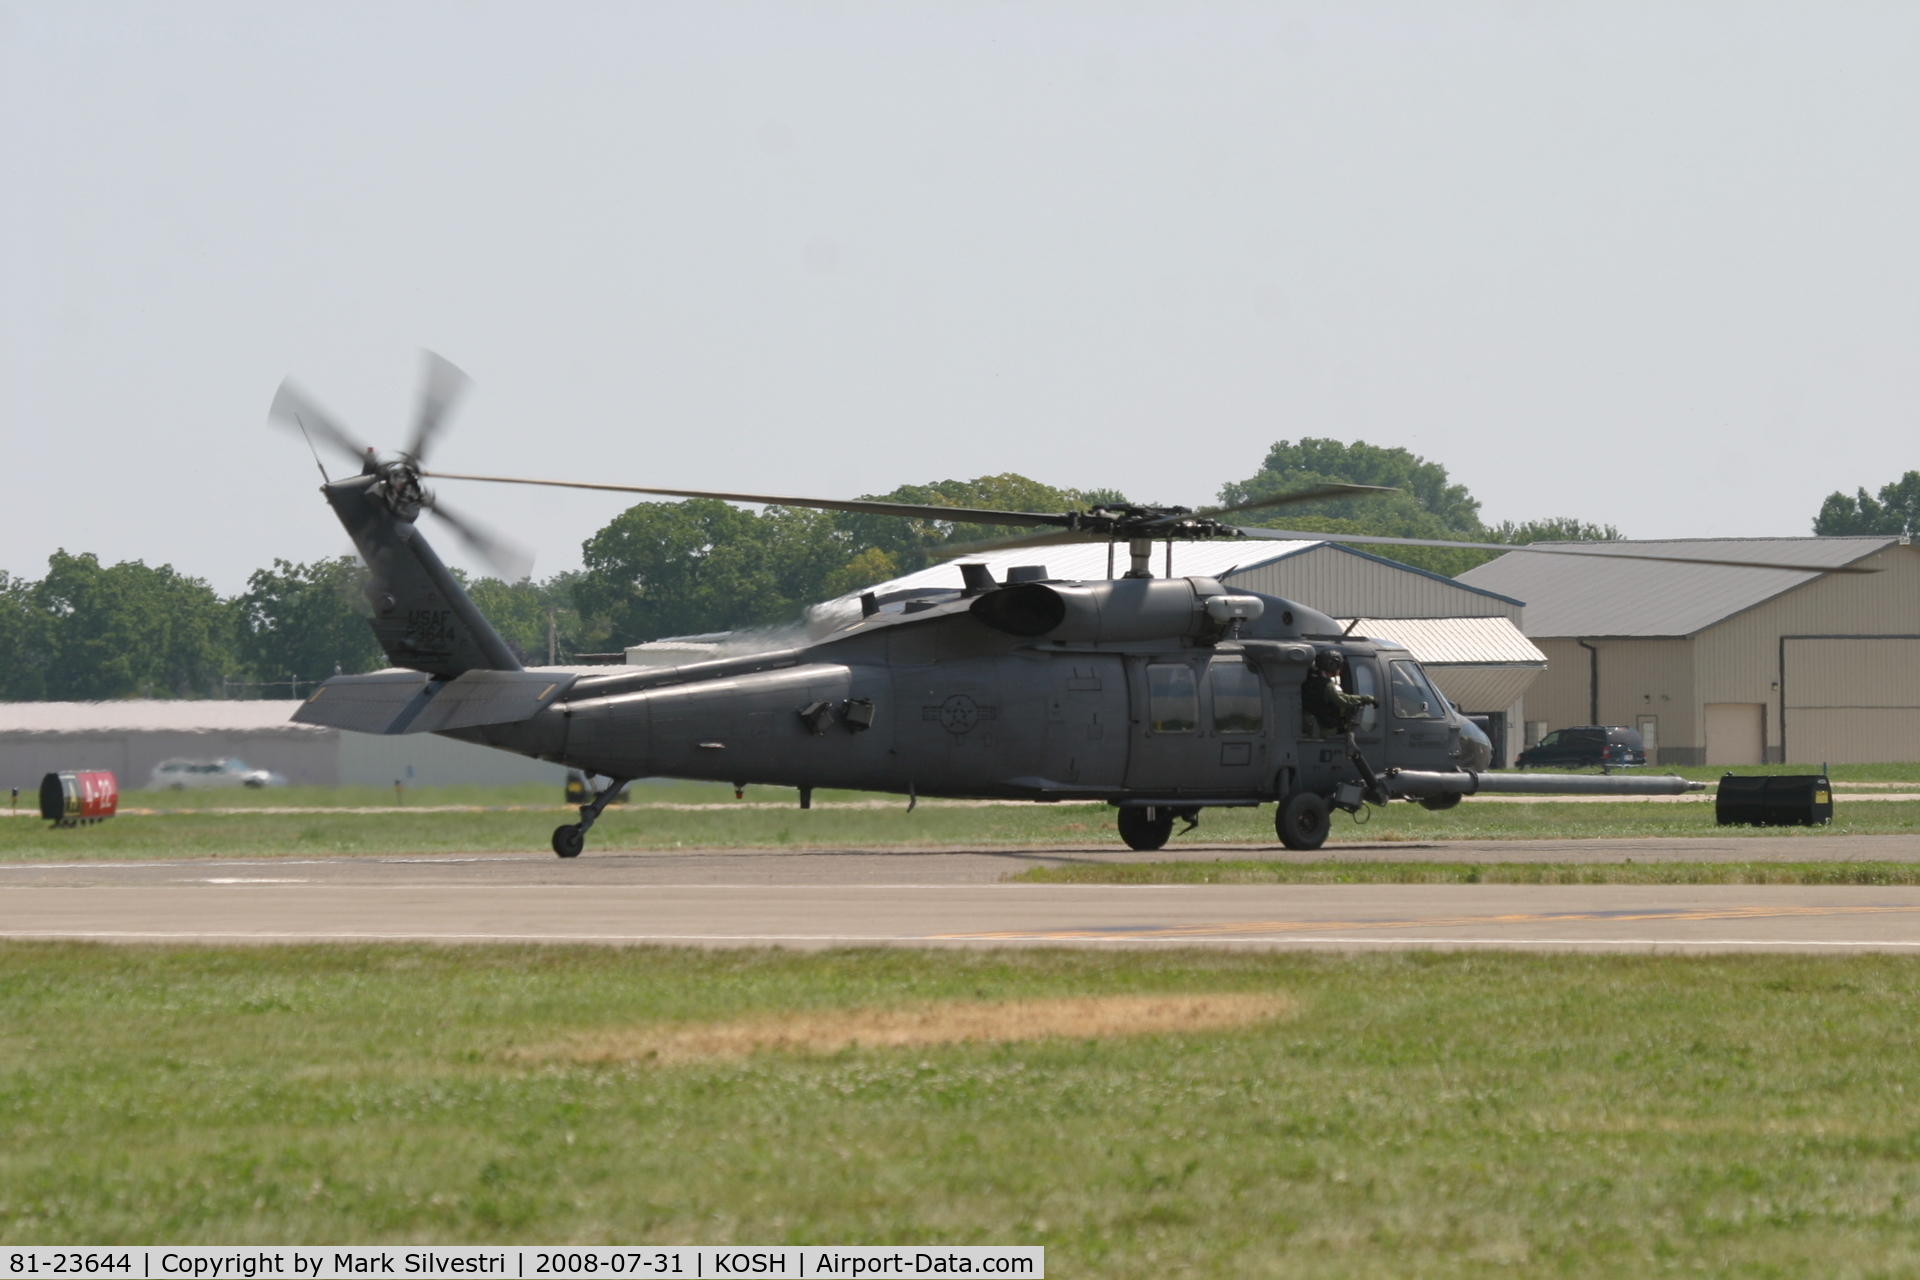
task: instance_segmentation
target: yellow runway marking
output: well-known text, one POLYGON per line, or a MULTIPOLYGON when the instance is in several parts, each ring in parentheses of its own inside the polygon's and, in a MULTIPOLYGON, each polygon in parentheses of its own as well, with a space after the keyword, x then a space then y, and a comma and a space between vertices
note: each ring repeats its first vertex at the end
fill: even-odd
POLYGON ((1639 910, 1483 915, 1380 920, 1254 921, 1169 926, 1127 925, 1102 928, 934 934, 928 940, 955 941, 1046 940, 1203 937, 1248 933, 1263 934, 1349 930, 1466 927, 1591 922, 1599 923, 1661 921, 1682 922, 1797 917, 1864 915, 1920 912, 1920 904, 1896 906, 1765 906, 1671 910, 1639 910))

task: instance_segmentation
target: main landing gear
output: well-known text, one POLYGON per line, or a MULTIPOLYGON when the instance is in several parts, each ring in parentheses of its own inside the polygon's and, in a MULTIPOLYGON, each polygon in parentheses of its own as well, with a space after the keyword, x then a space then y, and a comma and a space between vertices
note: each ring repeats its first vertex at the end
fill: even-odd
POLYGON ((1118 809, 1117 821, 1118 831, 1123 841, 1132 849, 1139 851, 1154 851, 1163 847, 1171 837, 1173 821, 1178 818, 1187 823, 1182 835, 1198 827, 1199 809, 1175 809, 1159 806, 1129 806, 1118 809))
POLYGON ((552 844, 555 853, 562 858, 575 858, 583 851, 587 832, 595 823, 607 804, 627 785, 628 779, 611 779, 606 787, 597 793, 593 801, 580 807, 581 822, 574 824, 562 825, 553 831, 552 844))
POLYGON ((1276 813, 1276 832, 1283 845, 1289 849, 1308 851, 1319 849, 1327 838, 1330 828, 1330 806, 1325 798, 1315 793, 1302 791, 1293 794, 1282 801, 1276 813))

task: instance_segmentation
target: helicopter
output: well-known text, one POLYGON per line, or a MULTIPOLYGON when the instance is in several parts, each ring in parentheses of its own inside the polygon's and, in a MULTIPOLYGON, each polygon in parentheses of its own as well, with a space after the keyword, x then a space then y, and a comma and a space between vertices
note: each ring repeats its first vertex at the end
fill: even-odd
POLYGON ((1210 509, 1113 503, 1054 514, 426 471, 424 458, 468 380, 455 366, 429 352, 411 444, 387 456, 358 441, 289 380, 276 395, 269 418, 335 446, 361 470, 320 488, 366 564, 370 624, 392 667, 328 679, 294 712, 294 721, 371 734, 439 733, 610 779, 551 839, 558 857, 577 857, 606 805, 632 779, 655 777, 796 788, 803 809, 821 787, 932 797, 1104 803, 1114 808, 1119 837, 1135 851, 1163 848, 1179 820, 1190 832, 1208 808, 1276 805, 1276 836, 1288 849, 1315 850, 1327 839, 1332 813, 1403 800, 1441 811, 1478 792, 1660 796, 1704 788, 1677 776, 1494 774, 1488 738, 1437 690, 1411 652, 1388 638, 1360 636, 1304 602, 1228 588, 1213 578, 1153 576, 1156 543, 1217 538, 1308 540, 1796 568, 1570 544, 1496 544, 1242 527, 1229 516, 1386 489, 1341 483, 1210 509), (823 632, 785 646, 662 668, 525 669, 428 543, 416 521, 429 512, 509 578, 525 577, 531 557, 441 501, 424 480, 515 484, 767 504, 1040 530, 1030 535, 939 548, 945 556, 1093 541, 1126 551, 1126 572, 1103 580, 1055 580, 1039 562, 995 579, 986 564, 961 562, 962 587, 865 593, 823 632), (1360 703, 1337 724, 1311 714, 1302 692, 1316 670, 1360 703))

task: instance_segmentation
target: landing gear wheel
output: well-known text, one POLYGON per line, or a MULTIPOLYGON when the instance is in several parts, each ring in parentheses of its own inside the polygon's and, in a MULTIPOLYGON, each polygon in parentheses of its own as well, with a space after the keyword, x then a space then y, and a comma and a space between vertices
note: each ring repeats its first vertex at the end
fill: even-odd
POLYGON ((1312 792, 1299 792, 1284 800, 1276 814, 1276 831, 1283 845, 1290 849, 1308 851, 1319 849, 1326 839, 1330 829, 1329 806, 1324 798, 1312 792))
POLYGON ((1455 807, 1461 802, 1462 796, 1457 792, 1453 792, 1424 797, 1418 802, 1422 807, 1430 811, 1442 811, 1449 810, 1455 807))
POLYGON ((1119 808, 1117 822, 1119 835, 1131 849, 1142 852, 1159 850, 1166 844, 1172 834, 1173 814, 1168 808, 1136 806, 1119 808))
POLYGON ((573 858, 579 856, 584 849, 585 831, 580 824, 571 824, 558 827, 553 831, 552 844, 555 853, 562 858, 573 858))

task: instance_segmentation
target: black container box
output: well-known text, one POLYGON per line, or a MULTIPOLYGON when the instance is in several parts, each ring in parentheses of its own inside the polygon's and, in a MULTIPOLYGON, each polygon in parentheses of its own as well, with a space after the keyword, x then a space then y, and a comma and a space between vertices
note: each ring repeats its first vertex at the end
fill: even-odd
POLYGON ((1738 776, 1729 773, 1720 780, 1716 799, 1716 818, 1719 825, 1823 825, 1831 822, 1833 811, 1831 785, 1826 775, 1738 776))

